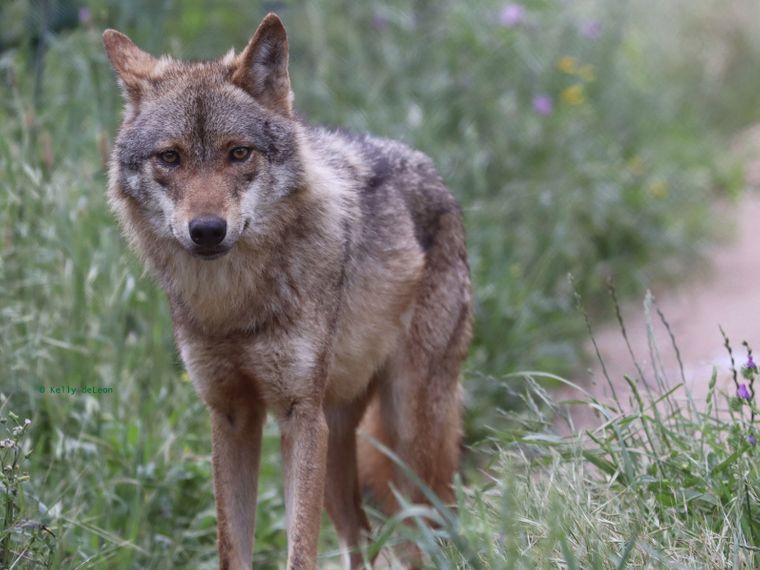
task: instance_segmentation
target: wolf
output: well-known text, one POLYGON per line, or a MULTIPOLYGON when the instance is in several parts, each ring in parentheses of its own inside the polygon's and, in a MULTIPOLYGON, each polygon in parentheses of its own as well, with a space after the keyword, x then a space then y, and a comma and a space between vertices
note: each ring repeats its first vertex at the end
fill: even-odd
POLYGON ((179 354, 210 414, 214 489, 217 509, 219 568, 251 568, 262 426, 269 412, 280 427, 287 535, 287 568, 316 569, 321 514, 324 505, 338 533, 347 567, 364 567, 361 549, 371 530, 361 502, 366 494, 389 513, 397 508, 395 490, 418 502, 426 502, 420 487, 374 441, 387 445, 442 501, 453 502, 452 479, 458 466, 461 435, 460 368, 471 338, 471 289, 461 210, 427 156, 398 142, 311 126, 295 114, 288 70, 288 39, 278 15, 265 16, 244 50, 212 61, 188 62, 148 54, 115 29, 103 32, 104 47, 125 96, 123 122, 114 141, 109 170, 108 199, 125 235, 167 295, 179 354), (356 437, 359 430, 374 439, 356 437))

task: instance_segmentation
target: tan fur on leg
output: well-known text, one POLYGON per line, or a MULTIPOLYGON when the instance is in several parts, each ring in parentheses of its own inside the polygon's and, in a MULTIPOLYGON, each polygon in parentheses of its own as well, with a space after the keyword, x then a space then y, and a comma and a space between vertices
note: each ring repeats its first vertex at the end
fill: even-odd
POLYGON ((370 526, 362 506, 361 495, 357 473, 357 460, 356 427, 363 411, 363 406, 350 409, 333 409, 328 411, 329 438, 327 471, 325 495, 325 503, 328 513, 334 524, 343 550, 346 568, 355 569, 363 568, 363 561, 360 549, 363 541, 369 535, 370 526))
POLYGON ((309 407, 300 410, 297 405, 286 419, 281 420, 283 467, 288 543, 288 570, 315 570, 319 532, 324 494, 327 452, 328 429, 322 410, 309 407))
POLYGON ((223 413, 212 410, 212 437, 214 474, 218 519, 218 537, 220 557, 220 569, 237 570, 250 569, 253 545, 253 537, 262 428, 265 415, 262 405, 223 413))

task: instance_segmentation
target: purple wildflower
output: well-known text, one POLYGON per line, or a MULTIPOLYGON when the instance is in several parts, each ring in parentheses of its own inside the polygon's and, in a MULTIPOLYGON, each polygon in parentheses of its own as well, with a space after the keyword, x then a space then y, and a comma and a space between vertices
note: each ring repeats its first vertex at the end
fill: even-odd
POLYGON ((553 111, 553 107, 554 107, 552 98, 549 95, 541 94, 534 97, 532 103, 533 110, 538 114, 544 116, 550 115, 553 111))
POLYGON ((381 32, 386 30, 389 26, 389 20, 385 17, 379 14, 375 14, 372 19, 371 24, 372 28, 376 31, 381 32))
POLYGON ((499 19, 500 24, 506 27, 514 27, 523 23, 525 20, 526 9, 520 4, 516 3, 511 3, 506 5, 500 10, 499 19))
POLYGON ((749 400, 751 399, 751 395, 749 390, 748 389, 746 384, 742 383, 743 384, 740 384, 737 390, 737 396, 741 399, 749 400))
POLYGON ((590 40, 595 41, 601 38, 602 32, 602 25, 597 21, 588 21, 590 22, 585 22, 579 25, 578 29, 578 33, 583 37, 590 40))
POLYGON ((91 11, 89 7, 84 6, 79 8, 78 15, 79 22, 82 24, 87 24, 91 22, 92 16, 91 11))
POLYGON ((749 434, 751 435, 747 436, 747 442, 752 445, 755 445, 757 441, 755 437, 756 436, 749 434))
POLYGON ((745 364, 745 368, 756 372, 757 371, 757 367, 751 355, 749 355, 747 360, 745 364))

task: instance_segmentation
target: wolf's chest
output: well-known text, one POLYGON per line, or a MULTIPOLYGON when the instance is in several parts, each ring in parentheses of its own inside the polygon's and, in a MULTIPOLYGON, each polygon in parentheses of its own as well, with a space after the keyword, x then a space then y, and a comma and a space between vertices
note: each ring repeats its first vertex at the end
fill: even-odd
POLYGON ((365 391, 374 373, 387 361, 410 322, 414 308, 414 293, 422 262, 421 256, 413 252, 402 257, 395 255, 353 273, 342 289, 328 293, 319 289, 318 284, 301 279, 298 293, 283 271, 268 280, 232 265, 216 267, 217 271, 204 275, 204 265, 183 276, 182 302, 192 320, 213 325, 225 342, 212 344, 198 337, 194 343, 202 347, 203 359, 194 358, 195 349, 182 351, 187 367, 204 368, 206 378, 216 376, 211 369, 229 368, 231 361, 251 381, 261 385, 263 395, 286 399, 308 389, 308 384, 316 381, 322 349, 330 348, 324 399, 327 404, 352 401, 365 391), (331 306, 328 297, 341 299, 336 328, 329 327, 330 315, 322 312, 331 306), (261 332, 257 332, 259 323, 265 323, 261 332))
POLYGON ((193 260, 176 265, 163 280, 170 297, 179 306, 186 317, 201 329, 223 334, 227 331, 252 331, 274 314, 285 312, 294 300, 288 298, 289 288, 264 277, 249 265, 242 262, 233 255, 211 262, 193 260))

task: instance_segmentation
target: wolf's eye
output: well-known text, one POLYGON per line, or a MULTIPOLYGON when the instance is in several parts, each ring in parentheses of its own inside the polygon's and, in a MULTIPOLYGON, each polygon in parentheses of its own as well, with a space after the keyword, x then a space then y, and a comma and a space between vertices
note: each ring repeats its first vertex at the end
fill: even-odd
POLYGON ((242 147, 236 147, 230 150, 229 157, 234 162, 241 162, 245 160, 250 156, 251 152, 250 148, 240 146, 242 147))
POLYGON ((175 166, 179 164, 179 153, 174 150, 167 150, 158 154, 159 159, 166 165, 175 166))

